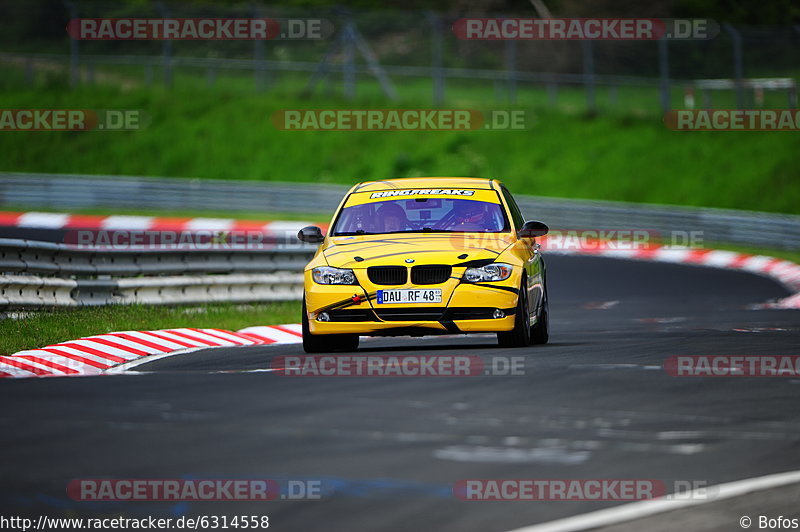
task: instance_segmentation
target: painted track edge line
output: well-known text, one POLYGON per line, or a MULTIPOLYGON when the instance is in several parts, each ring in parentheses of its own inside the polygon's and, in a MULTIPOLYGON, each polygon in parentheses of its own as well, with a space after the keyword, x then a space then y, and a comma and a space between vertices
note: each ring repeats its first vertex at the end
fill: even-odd
POLYGON ((223 347, 232 347, 230 346, 206 346, 204 347, 192 347, 148 356, 117 365, 102 371, 99 375, 108 374, 124 374, 129 370, 134 368, 140 365, 177 355, 186 354, 201 350, 223 347))
POLYGON ((780 487, 800 482, 800 470, 792 471, 751 478, 700 488, 681 495, 681 499, 657 499, 634 502, 561 519, 514 529, 506 532, 579 532, 628 522, 666 512, 723 500, 745 495, 749 493, 780 487), (701 498, 700 493, 715 489, 719 490, 717 496, 701 498))

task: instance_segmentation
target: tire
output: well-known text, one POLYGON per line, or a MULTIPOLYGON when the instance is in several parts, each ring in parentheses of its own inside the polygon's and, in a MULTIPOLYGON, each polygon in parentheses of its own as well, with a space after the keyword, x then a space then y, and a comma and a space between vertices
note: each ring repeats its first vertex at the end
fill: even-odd
POLYGON ((302 332, 303 348, 306 353, 320 353, 338 351, 353 351, 357 350, 359 343, 359 336, 354 334, 313 335, 310 331, 306 308, 305 297, 303 297, 302 310, 302 332))
POLYGON ((526 281, 524 278, 521 284, 515 315, 514 328, 510 331, 503 331, 497 333, 498 344, 502 347, 525 347, 530 345, 531 335, 531 328, 528 310, 528 300, 526 286, 526 281))
POLYGON ((543 301, 538 314, 536 324, 534 324, 531 330, 531 343, 538 345, 547 343, 549 339, 549 305, 547 291, 545 286, 543 301))

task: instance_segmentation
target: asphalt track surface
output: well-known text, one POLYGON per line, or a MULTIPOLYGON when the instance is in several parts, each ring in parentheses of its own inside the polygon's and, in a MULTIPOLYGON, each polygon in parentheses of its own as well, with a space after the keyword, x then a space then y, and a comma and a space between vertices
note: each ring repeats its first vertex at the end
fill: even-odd
MULTIPOLYGON (((133 375, 46 379, 8 379, 0 383, 3 464, 0 470, 0 515, 163 516, 241 514, 270 515, 271 529, 298 531, 501 531, 607 507, 620 502, 466 502, 453 497, 452 485, 460 479, 540 478, 658 479, 670 486, 677 480, 697 480, 712 484, 800 468, 800 380, 787 378, 681 378, 668 376, 660 366, 670 355, 800 355, 800 313, 795 310, 753 310, 752 305, 788 294, 772 280, 748 274, 697 267, 596 258, 551 256, 547 258, 551 313, 551 344, 522 349, 499 349, 493 337, 363 339, 359 352, 374 354, 470 354, 484 357, 525 355, 525 375, 461 377, 290 377, 254 370, 269 369, 273 356, 302 354, 301 345, 244 347, 207 350, 158 360, 139 366, 133 375), (73 502, 64 489, 70 478, 250 478, 322 480, 326 495, 317 501, 179 503, 171 502, 73 502)), ((730 530, 739 529, 735 507, 731 512, 730 530)))

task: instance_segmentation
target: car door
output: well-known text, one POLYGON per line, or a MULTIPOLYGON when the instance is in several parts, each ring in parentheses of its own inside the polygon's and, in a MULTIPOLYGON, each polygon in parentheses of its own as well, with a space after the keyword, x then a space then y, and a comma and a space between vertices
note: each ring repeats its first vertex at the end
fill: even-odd
MULTIPOLYGON (((533 311, 538 308, 542 300, 544 292, 544 272, 545 268, 543 259, 537 242, 535 238, 520 238, 519 243, 523 246, 528 285, 528 298, 531 303, 530 310, 533 311)), ((505 186, 501 186, 501 190, 511 215, 516 230, 520 229, 525 221, 517 204, 510 192, 505 186)))

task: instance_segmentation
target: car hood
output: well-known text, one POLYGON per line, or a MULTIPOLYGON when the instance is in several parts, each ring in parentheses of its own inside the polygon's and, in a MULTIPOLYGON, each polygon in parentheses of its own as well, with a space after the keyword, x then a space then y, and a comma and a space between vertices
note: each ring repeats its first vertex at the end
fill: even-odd
POLYGON ((515 241, 509 233, 448 233, 416 234, 398 234, 331 237, 323 252, 326 261, 333 267, 364 268, 371 266, 399 265, 410 264, 406 260, 413 260, 413 264, 448 264, 452 265, 494 259, 515 241))

